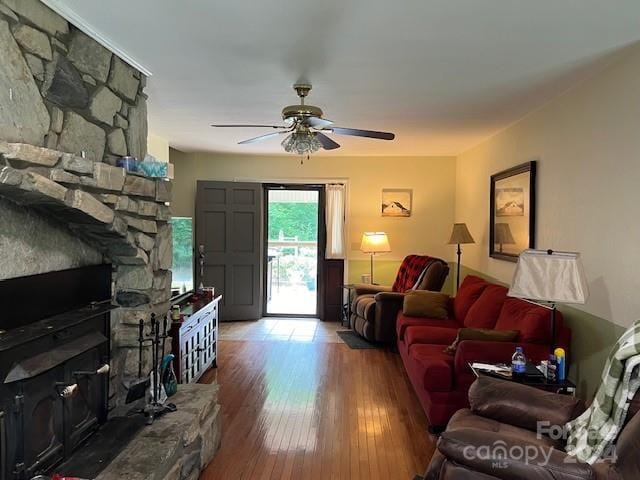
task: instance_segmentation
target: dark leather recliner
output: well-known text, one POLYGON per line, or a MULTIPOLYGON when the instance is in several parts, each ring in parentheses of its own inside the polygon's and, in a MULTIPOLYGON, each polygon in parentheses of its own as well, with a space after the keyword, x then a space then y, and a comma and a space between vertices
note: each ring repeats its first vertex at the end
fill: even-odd
POLYGON ((395 343, 395 325, 397 313, 402 309, 405 292, 412 290, 420 290, 441 291, 449 271, 448 263, 443 260, 426 256, 409 255, 402 262, 393 286, 387 286, 360 284, 356 285, 352 299, 351 328, 365 338, 371 341, 385 343, 395 343))
POLYGON ((436 450, 425 476, 425 480, 491 480, 495 479, 514 480, 635 480, 640 478, 640 415, 636 415, 640 401, 640 394, 636 395, 630 406, 625 425, 618 437, 615 447, 615 455, 612 459, 591 465, 584 463, 565 453, 563 439, 537 433, 537 421, 560 426, 578 416, 585 409, 582 401, 573 397, 547 392, 512 382, 482 376, 472 386, 469 392, 470 409, 459 410, 451 419, 446 430, 439 439, 436 450))

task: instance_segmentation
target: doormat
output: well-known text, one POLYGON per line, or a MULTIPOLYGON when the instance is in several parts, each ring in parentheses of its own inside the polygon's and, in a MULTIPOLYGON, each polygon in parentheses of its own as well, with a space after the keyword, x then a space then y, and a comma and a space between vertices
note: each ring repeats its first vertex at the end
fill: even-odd
POLYGON ((336 332, 343 342, 352 349, 371 349, 380 348, 380 346, 370 342, 351 330, 346 330, 342 331, 338 331, 336 332))

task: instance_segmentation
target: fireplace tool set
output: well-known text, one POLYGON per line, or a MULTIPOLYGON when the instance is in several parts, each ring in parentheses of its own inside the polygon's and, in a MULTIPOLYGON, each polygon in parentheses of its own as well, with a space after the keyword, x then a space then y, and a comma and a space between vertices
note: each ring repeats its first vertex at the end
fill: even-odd
POLYGON ((167 394, 164 379, 171 383, 171 365, 172 355, 165 356, 165 342, 168 337, 168 320, 166 314, 162 323, 162 332, 160 323, 157 319, 155 313, 151 313, 150 332, 145 335, 144 320, 139 321, 138 349, 139 353, 138 368, 138 381, 131 385, 128 392, 126 403, 130 403, 145 396, 148 389, 147 403, 142 411, 147 419, 147 424, 152 424, 156 418, 166 413, 177 411, 173 403, 167 403, 167 394), (148 377, 143 377, 144 348, 148 345, 152 348, 152 370, 148 377))

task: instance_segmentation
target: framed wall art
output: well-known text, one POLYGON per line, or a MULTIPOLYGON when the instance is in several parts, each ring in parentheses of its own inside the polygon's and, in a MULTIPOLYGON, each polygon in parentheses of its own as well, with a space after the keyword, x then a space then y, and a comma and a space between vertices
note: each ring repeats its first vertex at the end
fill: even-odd
POLYGON ((412 189, 382 189, 381 210, 382 217, 411 217, 412 201, 412 189))
POLYGON ((490 226, 489 253, 490 257, 508 261, 517 262, 520 252, 529 248, 535 248, 535 203, 536 161, 530 161, 495 174, 491 176, 490 193, 490 226))

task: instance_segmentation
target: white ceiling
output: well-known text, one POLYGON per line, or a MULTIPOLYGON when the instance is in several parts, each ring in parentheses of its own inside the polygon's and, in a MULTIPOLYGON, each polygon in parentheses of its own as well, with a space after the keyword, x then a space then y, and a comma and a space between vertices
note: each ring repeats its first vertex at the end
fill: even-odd
POLYGON ((210 123, 279 123, 282 106, 298 102, 291 86, 297 79, 306 79, 315 86, 307 103, 318 105, 338 126, 393 131, 398 137, 392 142, 333 136, 343 147, 333 155, 423 155, 458 154, 550 100, 604 64, 613 52, 640 39, 640 1, 634 0, 230 0, 45 0, 47 4, 69 11, 153 73, 149 83, 151 130, 168 139, 173 147, 187 151, 215 151, 253 153, 282 153, 278 139, 255 145, 236 145, 240 140, 268 132, 258 129, 211 129, 210 123))

